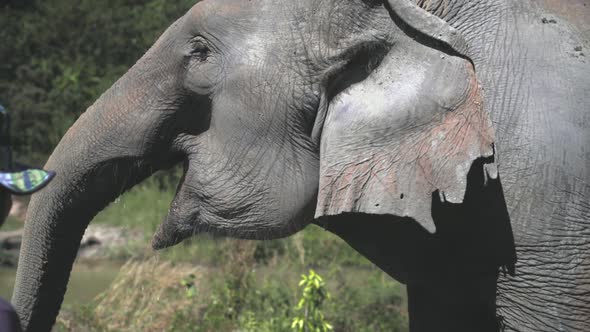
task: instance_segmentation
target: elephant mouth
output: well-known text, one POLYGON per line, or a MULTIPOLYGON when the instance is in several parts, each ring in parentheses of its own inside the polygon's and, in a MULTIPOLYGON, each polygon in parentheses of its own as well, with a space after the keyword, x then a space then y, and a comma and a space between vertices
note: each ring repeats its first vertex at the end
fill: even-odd
POLYGON ((200 222, 194 222, 200 220, 200 210, 193 212, 191 218, 185 218, 177 219, 176 215, 174 212, 174 202, 168 215, 164 221, 159 227, 153 236, 151 245, 154 250, 161 250, 175 245, 190 237, 205 231, 204 227, 202 227, 200 222))
POLYGON ((172 232, 161 227, 156 232, 153 237, 151 246, 154 250, 158 250, 165 249, 169 247, 173 246, 181 242, 185 239, 193 235, 192 233, 188 234, 181 233, 177 232, 172 232))
POLYGON ((167 215, 154 234, 152 241, 152 249, 157 250, 164 249, 175 245, 186 239, 206 230, 202 221, 203 217, 202 208, 188 193, 186 189, 186 178, 189 171, 188 159, 185 163, 183 175, 179 183, 177 191, 171 204, 167 215))

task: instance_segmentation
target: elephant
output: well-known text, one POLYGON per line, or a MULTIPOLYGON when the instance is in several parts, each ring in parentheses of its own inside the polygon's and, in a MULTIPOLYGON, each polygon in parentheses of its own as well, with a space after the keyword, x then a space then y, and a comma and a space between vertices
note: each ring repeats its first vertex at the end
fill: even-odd
POLYGON ((202 0, 171 25, 139 61, 87 109, 66 133, 45 165, 58 173, 53 182, 32 197, 26 221, 13 301, 26 331, 49 331, 59 310, 82 234, 94 215, 121 194, 157 171, 182 163, 184 172, 166 217, 153 238, 153 249, 163 249, 201 232, 233 237, 264 240, 288 236, 313 223, 333 232, 391 276, 407 285, 411 331, 590 331, 590 108, 590 67, 584 54, 590 43, 590 6, 586 0, 314 0, 202 0))

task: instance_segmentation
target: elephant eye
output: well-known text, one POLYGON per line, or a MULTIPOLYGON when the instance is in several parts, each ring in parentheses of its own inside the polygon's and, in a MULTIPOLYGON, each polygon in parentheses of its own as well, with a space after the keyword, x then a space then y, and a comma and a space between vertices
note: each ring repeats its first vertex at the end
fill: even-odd
POLYGON ((193 57, 201 61, 203 61, 207 59, 211 51, 210 49, 204 41, 200 38, 195 38, 191 43, 192 48, 190 54, 193 57))

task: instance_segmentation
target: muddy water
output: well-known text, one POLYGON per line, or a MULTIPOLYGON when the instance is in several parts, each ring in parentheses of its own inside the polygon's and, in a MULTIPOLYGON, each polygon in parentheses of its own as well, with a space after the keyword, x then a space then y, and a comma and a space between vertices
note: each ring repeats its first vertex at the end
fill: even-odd
MULTIPOLYGON (((100 293, 105 290, 114 279, 122 264, 117 262, 107 261, 96 261, 94 262, 77 262, 74 266, 64 301, 65 306, 74 306, 87 303, 100 293)), ((10 299, 12 294, 16 273, 16 269, 0 267, 0 297, 6 299, 10 299)))

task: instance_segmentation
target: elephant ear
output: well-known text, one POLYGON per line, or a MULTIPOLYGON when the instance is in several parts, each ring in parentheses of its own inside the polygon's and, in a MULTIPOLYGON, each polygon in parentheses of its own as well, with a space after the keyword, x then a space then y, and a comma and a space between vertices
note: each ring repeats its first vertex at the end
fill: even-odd
POLYGON ((348 87, 334 97, 330 102, 321 135, 320 156, 320 183, 315 218, 353 212, 411 217, 431 233, 435 231, 432 213, 433 193, 439 192, 436 199, 457 204, 463 202, 467 184, 467 175, 475 160, 483 158, 486 177, 497 178, 494 160, 494 134, 489 116, 483 109, 482 92, 477 80, 474 67, 467 57, 467 45, 459 33, 442 20, 417 7, 408 1, 390 0, 391 17, 404 33, 389 51, 378 67, 363 80, 348 87))

